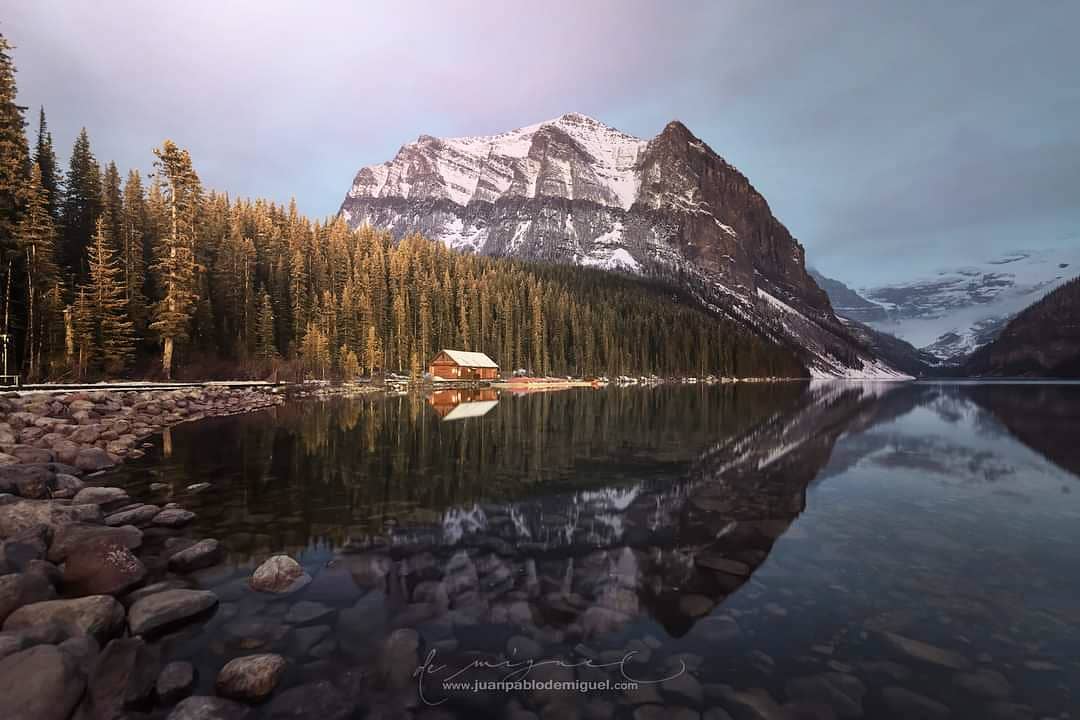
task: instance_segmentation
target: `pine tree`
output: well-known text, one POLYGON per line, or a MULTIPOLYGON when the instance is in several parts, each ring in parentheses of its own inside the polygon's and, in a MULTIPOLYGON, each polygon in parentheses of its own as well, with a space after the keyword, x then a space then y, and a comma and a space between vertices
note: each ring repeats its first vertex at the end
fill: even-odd
POLYGON ((102 174, 101 182, 102 200, 102 214, 107 240, 118 254, 122 253, 123 242, 122 238, 123 218, 123 199, 120 174, 114 162, 109 162, 102 174))
POLYGON ((51 134, 48 130, 44 107, 40 107, 39 124, 33 161, 39 168, 41 175, 41 183, 46 195, 46 205, 49 213, 55 222, 59 219, 59 209, 61 187, 58 164, 51 134))
POLYGON ((157 158, 155 165, 162 182, 166 226, 156 245, 156 258, 152 268, 161 297, 153 306, 153 321, 149 327, 160 335, 162 342, 162 372, 166 378, 171 378, 175 345, 187 338, 192 318, 198 302, 195 254, 195 228, 201 196, 201 187, 187 151, 181 149, 167 139, 160 148, 154 151, 157 158))
POLYGON ((59 259, 68 272, 80 281, 85 281, 88 274, 86 259, 88 249, 102 206, 101 175, 97 161, 92 154, 86 129, 82 128, 75 142, 69 163, 61 209, 61 225, 62 229, 59 259))
POLYGON ((261 296, 258 314, 256 322, 256 334, 257 338, 256 349, 256 356, 263 360, 271 360, 278 355, 275 339, 275 320, 270 295, 264 290, 261 296))
POLYGON ((73 305, 69 308, 68 313, 70 320, 70 338, 72 371, 76 378, 81 380, 86 378, 95 360, 95 354, 97 327, 96 314, 91 294, 84 287, 80 287, 77 291, 73 305))
POLYGON ((146 283, 145 258, 145 238, 148 231, 147 208, 140 174, 135 170, 130 170, 123 190, 120 237, 121 241, 120 260, 129 312, 137 333, 146 328, 147 316, 144 288, 146 283))
POLYGON ((134 355, 135 341, 133 325, 128 314, 128 304, 121 270, 108 237, 104 218, 99 218, 89 255, 90 281, 87 290, 94 307, 97 345, 95 354, 102 360, 106 374, 114 375, 124 372, 134 355))
POLYGON ((4 37, 0 34, 0 246, 9 251, 13 250, 13 233, 25 200, 25 186, 29 168, 29 151, 24 131, 25 125, 24 108, 16 103, 17 87, 15 77, 15 69, 9 53, 11 47, 4 37))
POLYGON ((305 370, 311 371, 315 376, 321 379, 326 379, 330 364, 330 352, 328 339, 316 322, 310 321, 307 326, 301 346, 301 357, 305 370))
POLYGON ((361 374, 361 370, 359 361, 354 351, 346 346, 341 346, 339 353, 341 360, 341 369, 343 379, 347 381, 353 381, 361 374))
POLYGON ((39 379, 43 369, 42 356, 51 351, 46 342, 46 330, 57 321, 57 317, 45 310, 56 310, 55 304, 47 301, 47 297, 57 286, 57 270, 54 257, 55 228, 47 206, 47 195, 42 185, 40 168, 35 164, 32 168, 30 181, 26 189, 27 203, 25 211, 16 229, 16 234, 21 253, 26 282, 26 322, 24 342, 24 365, 28 377, 33 380, 39 379))

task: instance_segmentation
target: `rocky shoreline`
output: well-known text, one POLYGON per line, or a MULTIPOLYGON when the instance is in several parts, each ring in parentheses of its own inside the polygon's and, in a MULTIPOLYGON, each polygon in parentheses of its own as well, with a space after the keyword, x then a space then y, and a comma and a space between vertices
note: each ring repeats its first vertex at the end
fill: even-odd
MULTIPOLYGON (((141 442, 149 435, 183 422, 262 409, 285 402, 277 388, 209 386, 179 389, 113 390, 12 394, 0 398, 0 717, 10 720, 127 717, 128 711, 175 703, 190 694, 196 675, 190 663, 170 663, 162 668, 157 640, 177 627, 212 613, 219 600, 213 592, 186 588, 174 579, 221 562, 224 548, 214 539, 194 540, 182 535, 196 515, 173 502, 160 506, 132 501, 123 489, 95 484, 95 477, 125 460, 142 456, 141 442)), ((222 682, 225 695, 232 684, 243 686, 264 670, 265 662, 234 665, 222 682)), ((242 716, 245 707, 221 707, 225 717, 242 716)))

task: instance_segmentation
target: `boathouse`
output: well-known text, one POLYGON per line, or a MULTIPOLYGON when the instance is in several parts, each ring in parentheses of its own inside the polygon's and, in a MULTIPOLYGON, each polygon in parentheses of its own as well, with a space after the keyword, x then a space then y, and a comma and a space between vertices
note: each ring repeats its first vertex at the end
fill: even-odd
POLYGON ((434 379, 441 380, 494 380, 498 378, 498 365, 484 353, 455 350, 443 349, 429 362, 429 372, 434 379))

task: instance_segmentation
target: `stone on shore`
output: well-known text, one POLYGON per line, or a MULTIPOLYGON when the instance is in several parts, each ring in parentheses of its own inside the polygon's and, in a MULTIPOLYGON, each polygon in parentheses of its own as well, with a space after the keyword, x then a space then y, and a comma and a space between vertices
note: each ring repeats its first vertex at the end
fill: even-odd
POLYGON ((286 668, 286 661, 282 656, 275 654, 261 654, 236 658, 227 663, 218 674, 215 685, 215 689, 218 695, 235 700, 257 703, 265 699, 273 692, 286 668))
POLYGON ((311 582, 311 578, 295 560, 285 555, 278 555, 270 558, 260 565, 255 571, 250 581, 251 588, 261 592, 276 593, 281 594, 294 592, 311 582))
POLYGON ((224 556, 224 549, 217 539, 204 539, 185 549, 172 555, 168 562, 169 569, 175 572, 191 572, 201 569, 211 567, 221 562, 224 556))
POLYGON ((0 491, 13 493, 27 499, 43 499, 49 497, 50 493, 56 486, 56 475, 45 467, 38 465, 0 465, 0 491))
POLYGON ((355 703, 329 681, 314 682, 290 688, 284 691, 272 700, 267 709, 267 717, 271 720, 285 720, 291 718, 317 718, 321 720, 347 720, 352 717, 355 710, 355 703))
POLYGON ((66 594, 75 595, 121 595, 138 586, 146 579, 147 571, 142 562, 123 544, 107 540, 98 540, 78 546, 68 555, 64 564, 62 580, 66 594))
POLYGON ((87 447, 78 451, 73 464, 79 469, 85 472, 94 472, 113 467, 117 464, 115 457, 103 449, 95 447, 87 447))
POLYGON ((105 524, 111 526, 133 525, 139 527, 148 525, 161 510, 160 506, 147 504, 141 504, 134 507, 127 508, 110 514, 105 517, 105 524))
POLYGON ((81 697, 85 686, 85 680, 80 671, 76 660, 53 645, 39 645, 13 654, 0 661, 0 718, 7 720, 67 720, 81 697))
POLYGON ((156 593, 142 598, 132 604, 128 616, 128 625, 132 635, 151 635, 161 630, 195 618, 215 607, 219 600, 213 592, 198 590, 172 589, 156 593))
POLYGON ((123 546, 130 550, 138 549, 142 545, 143 533, 138 528, 129 525, 114 527, 97 524, 77 522, 61 526, 55 533, 46 558, 52 563, 61 563, 76 549, 92 543, 111 543, 123 546))
POLYGON ((43 601, 24 606, 14 611, 3 624, 4 631, 16 630, 55 622, 71 629, 82 635, 89 635, 102 644, 122 633, 124 621, 124 608, 113 597, 106 595, 95 595, 82 598, 43 601))
POLYGON ((66 502, 49 500, 20 500, 0 505, 0 537, 10 537, 24 530, 40 525, 48 526, 55 540, 58 530, 69 524, 79 522, 100 523, 102 519, 101 509, 95 505, 86 505, 70 504, 66 502))
POLYGON ((250 720, 254 714, 251 708, 240 703, 220 697, 202 696, 192 696, 181 701, 168 715, 166 720, 250 720))
POLYGON ((120 504, 129 502, 129 497, 126 491, 121 488, 109 487, 91 486, 79 491, 72 500, 73 504, 93 504, 109 506, 117 506, 120 504))
POLYGON ((56 595, 55 590, 45 577, 39 574, 23 573, 14 573, 0 576, 0 626, 17 609, 26 605, 55 599, 56 595))
POLYGON ((190 523, 197 516, 193 512, 176 507, 172 508, 167 508, 155 515, 152 521, 153 524, 161 527, 174 528, 182 527, 190 523))

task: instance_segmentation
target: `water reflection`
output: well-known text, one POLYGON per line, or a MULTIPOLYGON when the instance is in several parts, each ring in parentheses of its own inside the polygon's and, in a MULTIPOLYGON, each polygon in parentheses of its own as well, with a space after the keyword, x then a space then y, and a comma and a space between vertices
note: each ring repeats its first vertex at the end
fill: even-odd
MULTIPOLYGON (((163 482, 201 515, 195 534, 221 538, 229 550, 229 565, 196 578, 223 596, 223 612, 170 650, 214 667, 232 655, 264 648, 284 652, 306 667, 368 668, 394 628, 416 628, 423 646, 465 663, 472 653, 503 654, 513 636, 530 638, 546 653, 570 656, 648 649, 642 666, 660 670, 679 653, 710 660, 697 675, 707 681, 762 688, 770 698, 798 697, 786 680, 828 663, 832 672, 869 682, 882 673, 939 699, 964 703, 947 672, 879 665, 898 653, 881 646, 881 638, 901 633, 950 647, 1009 675, 1024 702, 1053 712, 1071 684, 1049 690, 1016 670, 1025 661, 1064 667, 1072 661, 1024 660, 1079 645, 1075 630, 1064 644, 1046 638, 1076 620, 1077 581, 1062 582, 1059 570, 1080 537, 1077 503, 1072 498, 1074 447, 1048 428, 1080 407, 1080 387, 1058 386, 1049 419, 1041 416, 1028 391, 958 385, 781 384, 737 387, 629 388, 498 397, 493 390, 447 390, 431 395, 299 403, 254 415, 207 421, 173 430, 171 454, 125 470, 133 494, 149 497, 149 482, 163 482), (247 591, 244 581, 254 563, 280 550, 300 558, 315 578, 301 598, 275 603, 247 591), (332 635, 305 647, 306 631, 281 619, 297 599, 327 604, 332 635), (1037 587, 1041 616, 1028 616, 1022 598, 1037 587), (214 484, 204 495, 184 496, 186 485, 205 480, 214 484), (483 422, 445 422, 461 409, 483 422)), ((868 717, 901 717, 892 692, 868 695, 868 717)), ((721 705, 740 706, 732 694, 721 705)))

